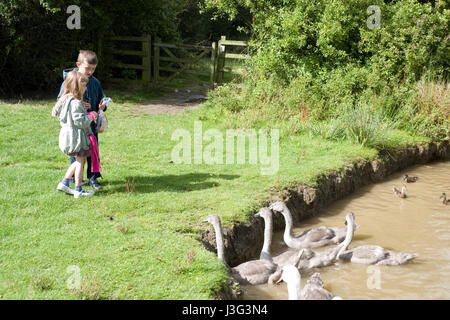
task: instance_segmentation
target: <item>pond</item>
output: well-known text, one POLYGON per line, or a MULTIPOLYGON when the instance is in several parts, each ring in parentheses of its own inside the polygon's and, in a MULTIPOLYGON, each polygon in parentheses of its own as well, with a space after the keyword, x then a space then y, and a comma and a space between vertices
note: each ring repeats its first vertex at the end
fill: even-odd
MULTIPOLYGON (((397 266, 383 266, 365 265, 339 261, 330 266, 301 272, 302 287, 313 272, 320 272, 326 289, 344 299, 450 299, 450 206, 445 206, 439 198, 444 191, 450 198, 450 161, 430 163, 426 165, 414 166, 390 176, 386 181, 363 187, 344 199, 338 201, 315 217, 301 222, 292 230, 295 235, 306 229, 323 226, 334 227, 344 227, 346 213, 350 211, 355 214, 355 222, 360 225, 349 248, 365 244, 378 245, 391 250, 410 253, 416 253, 420 256, 408 264, 397 266), (392 190, 393 186, 402 189, 402 178, 405 173, 411 176, 419 176, 417 183, 407 183, 407 198, 403 199, 395 197, 392 190)), ((275 285, 243 286, 244 299, 288 299, 286 283, 275 285)), ((276 230, 274 234, 271 252, 275 255, 288 249, 283 241, 283 230, 276 230)), ((318 251, 328 248, 312 249, 318 251)))

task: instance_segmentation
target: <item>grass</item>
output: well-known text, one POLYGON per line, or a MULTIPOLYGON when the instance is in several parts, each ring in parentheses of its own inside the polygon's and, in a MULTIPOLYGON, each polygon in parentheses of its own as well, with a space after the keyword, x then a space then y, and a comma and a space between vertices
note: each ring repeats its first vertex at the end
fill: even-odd
MULTIPOLYGON (((177 164, 171 163, 171 151, 178 142, 170 140, 176 128, 187 129, 192 135, 195 121, 202 121, 203 131, 214 128, 225 134, 226 124, 208 116, 217 112, 218 106, 204 105, 199 109, 181 114, 148 115, 131 112, 140 100, 150 98, 154 93, 137 92, 133 95, 111 90, 108 94, 116 102, 108 108, 109 128, 99 139, 104 188, 92 197, 77 199, 57 191, 56 186, 70 163, 58 147, 59 122, 49 115, 54 101, 27 101, 15 104, 0 101, 0 269, 0 298, 5 299, 213 299, 216 292, 227 285, 227 271, 222 263, 198 241, 200 232, 207 227, 200 221, 210 213, 220 214, 225 227, 236 221, 244 221, 270 198, 270 189, 282 190, 301 182, 314 186, 317 175, 340 169, 348 163, 378 156, 375 149, 344 141, 332 141, 302 133, 294 135, 284 135, 280 142, 280 169, 275 175, 261 175, 260 166, 247 164, 236 165, 177 164), (75 289, 68 287, 67 282, 73 275, 71 265, 79 268, 80 287, 75 289)), ((418 143, 415 138, 401 132, 391 144, 395 145, 418 143)), ((273 128, 266 124, 258 124, 262 128, 273 128)))

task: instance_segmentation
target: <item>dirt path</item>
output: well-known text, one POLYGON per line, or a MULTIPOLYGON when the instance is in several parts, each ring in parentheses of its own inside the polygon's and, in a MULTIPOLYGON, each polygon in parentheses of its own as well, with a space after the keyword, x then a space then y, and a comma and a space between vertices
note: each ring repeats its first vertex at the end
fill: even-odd
POLYGON ((185 111, 183 110, 189 110, 197 108, 202 103, 206 100, 207 93, 209 89, 208 84, 198 84, 185 88, 173 89, 172 92, 160 97, 141 103, 137 108, 133 110, 136 113, 162 114, 169 113, 180 113, 185 111))

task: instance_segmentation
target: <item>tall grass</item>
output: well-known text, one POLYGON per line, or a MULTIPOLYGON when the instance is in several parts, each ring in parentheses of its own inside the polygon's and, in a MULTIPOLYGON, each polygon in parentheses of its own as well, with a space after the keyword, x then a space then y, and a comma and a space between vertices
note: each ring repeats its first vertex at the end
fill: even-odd
POLYGON ((411 126, 415 132, 433 137, 439 139, 449 139, 450 135, 450 83, 446 83, 441 81, 427 81, 423 79, 416 86, 417 93, 416 98, 416 104, 415 108, 416 114, 412 123, 411 126))
POLYGON ((371 147, 383 147, 383 142, 386 141, 391 130, 395 128, 395 124, 385 117, 380 110, 377 111, 373 111, 366 106, 362 107, 356 107, 349 110, 341 117, 343 124, 345 127, 346 138, 352 142, 371 147))
POLYGON ((396 124, 383 115, 381 111, 374 111, 366 106, 356 106, 344 111, 338 116, 325 121, 310 121, 305 127, 311 136, 319 136, 325 139, 338 141, 341 140, 348 140, 353 143, 369 147, 374 147, 379 149, 384 148, 386 142, 389 138, 392 130, 396 128, 396 124))
MULTIPOLYGON (((282 137, 302 133, 334 141, 345 140, 365 146, 381 149, 392 143, 394 136, 403 140, 407 135, 397 133, 401 130, 420 139, 444 140, 449 138, 450 109, 449 96, 449 82, 434 80, 424 78, 413 85, 404 83, 373 87, 358 86, 358 80, 354 80, 349 70, 336 70, 326 78, 312 78, 307 76, 284 83, 271 76, 265 78, 251 74, 241 83, 231 83, 221 87, 211 94, 209 104, 221 106, 208 116, 213 117, 231 127, 256 127, 269 123, 280 128, 282 137)), ((408 138, 404 141, 412 141, 408 138)))

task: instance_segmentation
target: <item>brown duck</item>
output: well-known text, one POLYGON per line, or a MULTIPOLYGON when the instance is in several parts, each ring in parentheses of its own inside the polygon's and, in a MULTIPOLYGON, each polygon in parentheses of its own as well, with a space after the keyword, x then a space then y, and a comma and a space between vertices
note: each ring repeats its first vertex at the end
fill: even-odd
POLYGON ((398 190, 394 185, 393 189, 394 195, 395 195, 400 198, 405 198, 407 197, 406 193, 407 189, 405 184, 403 184, 401 192, 400 190, 398 190))
POLYGON ((446 199, 446 193, 442 193, 440 197, 440 199, 444 199, 442 201, 444 205, 450 205, 450 199, 446 199))
POLYGON ((418 177, 417 176, 411 177, 409 177, 406 173, 403 177, 402 181, 405 183, 413 183, 417 181, 418 179, 418 177))

